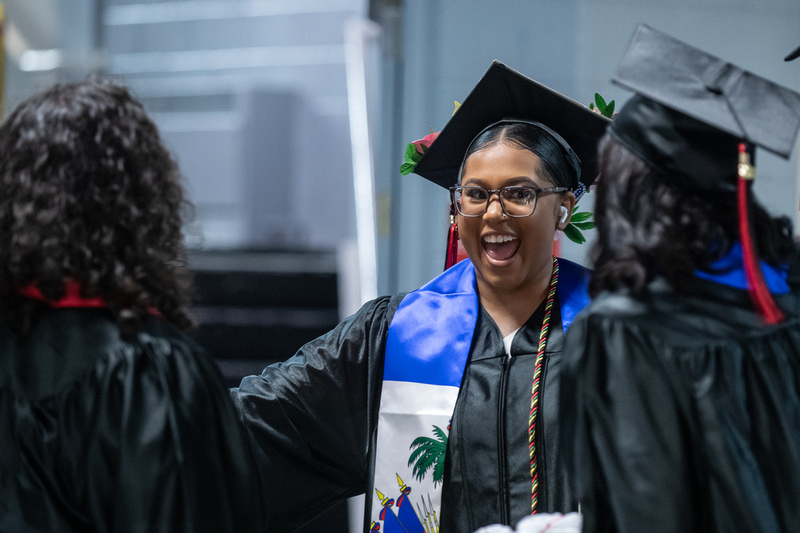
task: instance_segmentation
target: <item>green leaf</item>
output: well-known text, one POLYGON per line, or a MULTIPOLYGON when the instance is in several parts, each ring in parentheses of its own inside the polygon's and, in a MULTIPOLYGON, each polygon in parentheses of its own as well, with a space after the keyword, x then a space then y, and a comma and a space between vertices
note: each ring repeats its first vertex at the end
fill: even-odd
POLYGON ((589 108, 590 110, 594 110, 594 103, 591 103, 590 101, 589 108))
POLYGON ((413 143, 408 143, 405 152, 404 156, 404 160, 409 163, 416 163, 420 162, 421 156, 413 143))
POLYGON ((594 229, 596 227, 594 222, 592 221, 588 221, 584 222, 577 222, 573 224, 579 229, 582 230, 594 229))
POLYGON ((578 244, 583 244, 586 240, 580 231, 571 223, 566 226, 564 230, 564 234, 572 241, 578 244))
POLYGON ((405 150, 404 157, 405 162, 401 165, 400 170, 401 174, 406 175, 412 173, 415 169, 422 156, 417 150, 413 143, 408 143, 405 150))
POLYGON ((590 218, 591 218, 592 214, 591 212, 587 211, 583 212, 579 212, 575 213, 574 212, 571 218, 571 222, 581 222, 585 221, 590 218))
POLYGON ((407 175, 414 172, 416 165, 416 163, 403 163, 400 168, 400 171, 402 175, 407 175))
POLYGON ((613 99, 607 106, 605 112, 602 114, 608 118, 612 118, 613 116, 614 111, 615 107, 615 102, 613 99))
POLYGON ((605 101, 599 93, 595 93, 595 101, 598 109, 601 113, 601 114, 605 115, 605 111, 607 107, 607 105, 605 101))

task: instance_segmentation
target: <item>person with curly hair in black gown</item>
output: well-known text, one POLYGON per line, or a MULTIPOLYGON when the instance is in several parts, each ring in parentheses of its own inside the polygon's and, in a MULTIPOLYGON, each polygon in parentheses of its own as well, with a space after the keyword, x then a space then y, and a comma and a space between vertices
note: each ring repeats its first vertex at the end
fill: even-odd
POLYGON ((598 231, 590 290, 595 298, 574 323, 566 342, 563 390, 560 411, 574 414, 563 419, 560 430, 584 519, 583 532, 800 532, 800 263, 788 218, 770 216, 750 191, 755 172, 752 157, 756 145, 788 158, 800 127, 800 95, 707 54, 648 27, 640 25, 614 79, 637 93, 626 103, 600 143, 600 181, 597 189, 595 217, 598 231))
POLYGON ((249 531, 261 528, 254 511, 259 484, 250 476, 243 437, 216 366, 183 331, 193 325, 187 311, 190 284, 183 245, 182 219, 187 207, 178 169, 141 104, 120 84, 97 79, 55 86, 22 102, 0 127, 0 311, 0 501, 0 531, 127 531, 249 531))

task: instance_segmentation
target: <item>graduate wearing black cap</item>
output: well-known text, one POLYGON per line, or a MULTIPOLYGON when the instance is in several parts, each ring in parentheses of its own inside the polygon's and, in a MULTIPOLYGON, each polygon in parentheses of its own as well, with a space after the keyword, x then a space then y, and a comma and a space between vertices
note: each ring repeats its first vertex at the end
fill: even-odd
POLYGON ((562 426, 561 439, 571 445, 570 464, 584 515, 584 531, 623 532, 777 532, 800 531, 800 279, 789 219, 770 217, 750 191, 755 172, 753 157, 756 146, 788 158, 800 127, 800 95, 646 26, 639 26, 613 80, 636 92, 613 122, 600 145, 600 179, 596 201, 597 240, 591 291, 597 297, 570 329, 563 387, 580 393, 562 395, 561 408, 577 415, 562 426))
POLYGON ((569 488, 558 440, 559 361, 566 327, 588 302, 588 270, 576 264, 553 258, 554 235, 568 224, 576 195, 596 178, 596 144, 610 120, 495 61, 416 165, 415 172, 451 190, 459 231, 471 259, 456 264, 417 291, 373 300, 328 334, 304 346, 290 361, 266 368, 262 375, 245 378, 232 395, 251 434, 265 483, 264 502, 272 511, 269 521, 288 529, 338 499, 363 492, 367 493, 366 530, 469 532, 491 523, 513 524, 533 512, 575 511, 578 505, 569 488))

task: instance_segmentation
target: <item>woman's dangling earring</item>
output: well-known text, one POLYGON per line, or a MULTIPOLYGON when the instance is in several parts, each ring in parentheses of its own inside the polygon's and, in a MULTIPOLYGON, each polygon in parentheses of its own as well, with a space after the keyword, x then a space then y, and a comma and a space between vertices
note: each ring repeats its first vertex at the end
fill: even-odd
POLYGON ((446 258, 444 270, 447 270, 457 262, 458 254, 458 244, 459 240, 458 229, 455 219, 455 206, 451 203, 450 210, 450 221, 451 223, 449 231, 446 252, 446 258))

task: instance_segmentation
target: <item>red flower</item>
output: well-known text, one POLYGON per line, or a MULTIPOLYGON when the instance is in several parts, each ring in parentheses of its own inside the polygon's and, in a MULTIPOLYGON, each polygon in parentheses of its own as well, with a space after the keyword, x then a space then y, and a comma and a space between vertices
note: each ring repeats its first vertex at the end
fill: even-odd
POLYGON ((438 136, 440 132, 436 132, 430 134, 419 140, 411 142, 416 148, 416 149, 419 154, 424 154, 433 142, 438 136))

